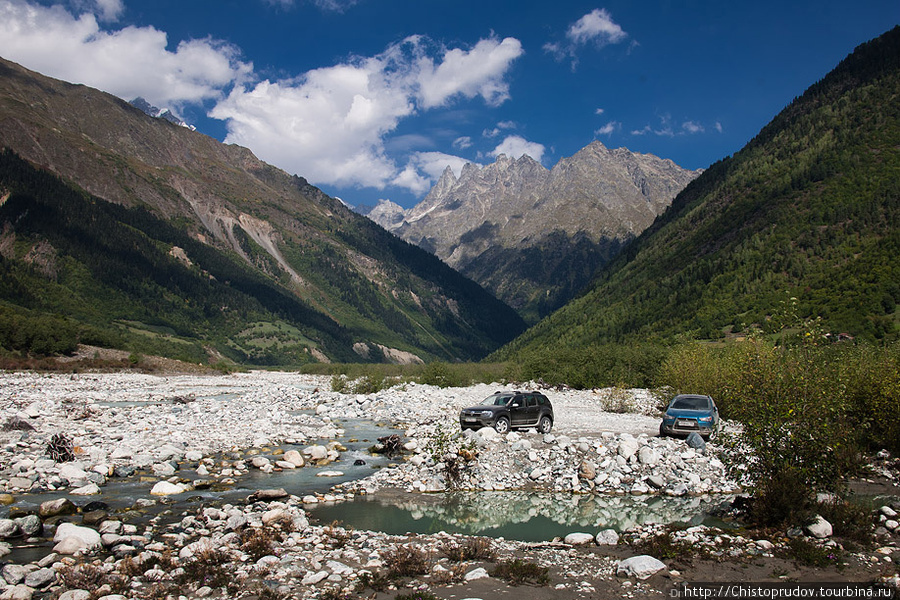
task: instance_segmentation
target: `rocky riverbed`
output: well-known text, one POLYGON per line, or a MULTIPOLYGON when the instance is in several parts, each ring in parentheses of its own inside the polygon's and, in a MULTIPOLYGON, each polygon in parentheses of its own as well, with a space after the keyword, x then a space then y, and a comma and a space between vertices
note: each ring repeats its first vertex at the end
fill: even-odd
MULTIPOLYGON (((514 559, 546 571, 549 585, 529 588, 536 597, 589 597, 602 591, 646 595, 670 587, 686 573, 645 559, 639 568, 621 561, 640 555, 640 540, 666 533, 657 525, 647 524, 625 531, 572 531, 580 535, 536 543, 471 538, 461 535, 397 536, 310 523, 307 511, 316 504, 346 501, 360 495, 417 494, 455 489, 611 496, 724 497, 739 490, 716 455, 715 445, 694 449, 681 440, 656 437, 659 401, 645 390, 547 391, 557 415, 552 434, 540 435, 530 429, 501 436, 490 430, 459 434, 457 413, 503 387, 496 385, 449 389, 407 383, 375 394, 350 395, 331 392, 330 378, 283 373, 256 372, 223 376, 160 376, 131 373, 74 375, 0 374, 0 500, 9 505, 7 519, 0 519, 0 553, 8 554, 0 575, 0 598, 129 598, 338 597, 352 593, 393 597, 399 588, 429 589, 444 598, 457 593, 495 598, 505 589, 504 568, 514 559), (173 511, 171 502, 205 490, 225 490, 249 476, 307 469, 322 477, 341 475, 332 468, 344 451, 342 422, 357 419, 397 426, 402 433, 392 465, 323 493, 297 494, 265 488, 239 501, 198 501, 173 511), (124 511, 92 500, 117 481, 144 481, 147 493, 124 511), (18 546, 38 545, 53 537, 41 556, 20 560, 18 546), (65 452, 51 457, 52 441, 65 452)), ((850 559, 871 578, 896 579, 897 507, 887 503, 874 514, 885 546, 850 559)), ((728 534, 728 553, 697 556, 698 563, 776 558, 787 539, 759 540, 728 534)), ((700 527, 690 533, 689 543, 713 545, 724 533, 700 527)), ((895 476, 888 456, 882 475, 895 476)), ((814 544, 832 543, 825 535, 814 544)))

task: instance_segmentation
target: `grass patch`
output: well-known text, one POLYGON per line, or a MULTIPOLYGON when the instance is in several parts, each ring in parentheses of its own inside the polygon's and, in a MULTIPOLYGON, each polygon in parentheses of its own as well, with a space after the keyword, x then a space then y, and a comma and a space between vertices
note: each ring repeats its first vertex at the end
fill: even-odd
POLYGON ((817 544, 805 538, 800 537, 789 540, 787 547, 780 552, 782 558, 793 560, 802 565, 818 568, 823 568, 834 565, 840 565, 842 557, 842 552, 838 547, 822 546, 817 544))
POLYGON ((512 559, 514 560, 499 562, 490 573, 491 576, 501 579, 514 586, 521 585, 529 585, 544 586, 549 584, 549 568, 541 566, 531 562, 527 562, 520 559, 512 559))

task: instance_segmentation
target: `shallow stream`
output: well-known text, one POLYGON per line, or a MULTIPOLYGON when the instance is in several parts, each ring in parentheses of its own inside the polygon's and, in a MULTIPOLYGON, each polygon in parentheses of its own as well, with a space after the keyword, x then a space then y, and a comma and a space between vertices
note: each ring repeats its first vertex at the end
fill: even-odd
MULTIPOLYGON (((370 496, 358 496, 351 501, 310 504, 305 507, 313 521, 324 525, 336 521, 349 528, 394 534, 450 532, 527 541, 545 541, 577 531, 595 532, 605 529, 624 530, 636 525, 650 523, 695 525, 700 524, 723 525, 710 515, 710 511, 730 499, 722 496, 682 498, 658 496, 612 496, 578 495, 530 491, 420 493, 386 490, 370 496)), ((250 494, 261 489, 283 488, 292 495, 326 494, 335 484, 367 477, 375 469, 388 467, 397 461, 367 451, 380 437, 400 432, 382 424, 361 420, 343 420, 333 423, 345 431, 337 440, 346 448, 339 460, 324 467, 306 467, 267 474, 255 468, 236 478, 232 486, 217 485, 158 499, 148 493, 158 478, 110 478, 98 496, 74 497, 61 491, 19 495, 13 507, 0 507, 0 516, 18 516, 36 511, 42 502, 66 496, 82 507, 92 502, 105 502, 112 517, 140 526, 154 519, 162 524, 179 521, 188 512, 195 513, 200 507, 243 503, 250 494), (326 470, 342 472, 339 477, 316 476, 326 470), (153 505, 134 508, 149 499, 157 500, 153 505)), ((25 562, 43 557, 52 545, 50 539, 10 540, 14 548, 13 561, 25 562)), ((309 440, 302 445, 249 450, 239 457, 246 462, 258 455, 277 460, 281 451, 300 450, 308 444, 333 440, 309 440)), ((196 480, 195 464, 182 464, 176 476, 196 480)), ((235 457, 216 456, 217 461, 235 457)))

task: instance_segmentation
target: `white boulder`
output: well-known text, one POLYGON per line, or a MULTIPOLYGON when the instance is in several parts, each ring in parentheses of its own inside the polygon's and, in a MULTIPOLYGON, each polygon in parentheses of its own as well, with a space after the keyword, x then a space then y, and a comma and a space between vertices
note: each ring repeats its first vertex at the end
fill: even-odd
POLYGON ((638 579, 646 579, 650 577, 661 570, 666 569, 666 565, 654 557, 647 555, 640 555, 619 561, 616 566, 616 575, 622 577, 634 577, 638 579))

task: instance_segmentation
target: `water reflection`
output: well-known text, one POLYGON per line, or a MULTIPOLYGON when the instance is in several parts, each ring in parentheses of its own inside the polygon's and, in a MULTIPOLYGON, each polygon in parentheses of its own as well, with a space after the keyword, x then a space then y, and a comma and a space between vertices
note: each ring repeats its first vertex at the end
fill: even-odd
POLYGON ((340 521, 346 526, 358 529, 374 530, 392 534, 450 532, 532 541, 543 541, 575 531, 594 532, 610 528, 621 532, 633 526, 651 523, 693 525, 711 522, 710 510, 732 498, 720 497, 674 498, 658 496, 602 496, 561 494, 520 491, 497 492, 458 492, 432 495, 410 494, 381 494, 358 498, 352 502, 312 508, 311 515, 323 522, 340 521))

